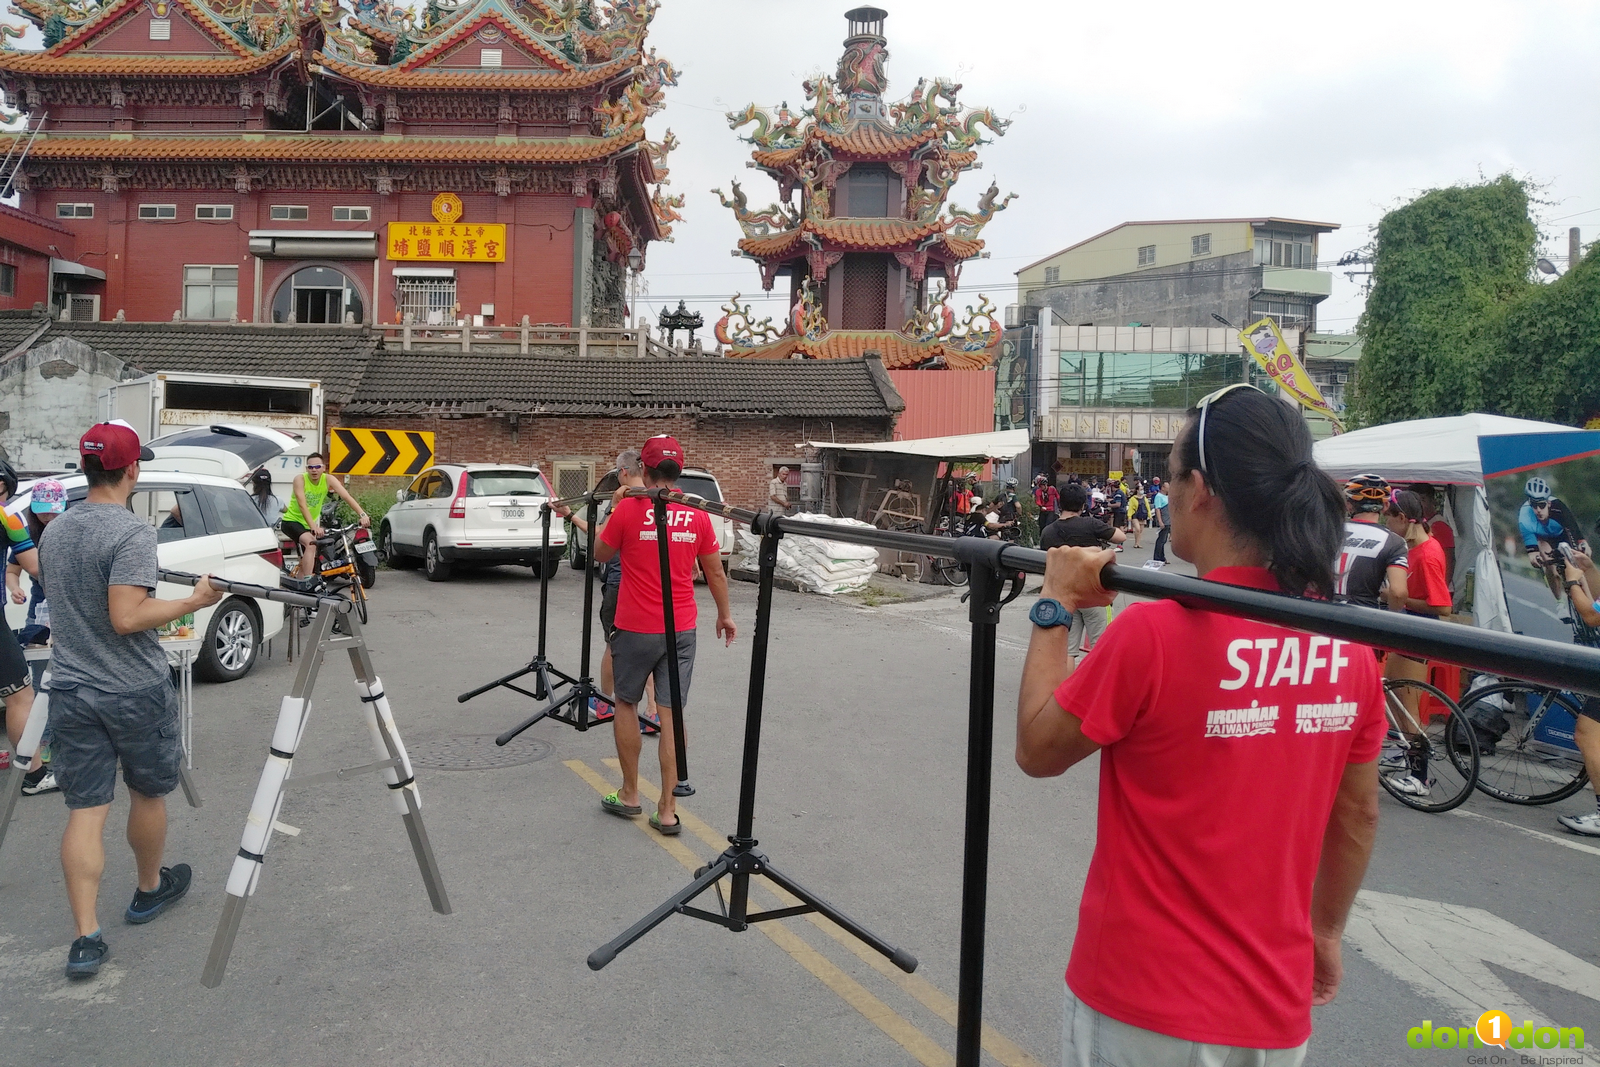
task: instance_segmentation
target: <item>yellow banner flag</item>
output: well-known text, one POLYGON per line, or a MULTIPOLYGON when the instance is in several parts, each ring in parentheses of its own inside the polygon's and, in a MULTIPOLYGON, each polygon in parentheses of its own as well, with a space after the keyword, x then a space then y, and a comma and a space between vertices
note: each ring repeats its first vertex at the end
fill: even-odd
POLYGON ((1342 431, 1343 424, 1311 379, 1305 368, 1287 344, 1276 322, 1270 318, 1264 318, 1240 331, 1240 340, 1246 350, 1271 377, 1277 385, 1305 407, 1325 415, 1342 431))

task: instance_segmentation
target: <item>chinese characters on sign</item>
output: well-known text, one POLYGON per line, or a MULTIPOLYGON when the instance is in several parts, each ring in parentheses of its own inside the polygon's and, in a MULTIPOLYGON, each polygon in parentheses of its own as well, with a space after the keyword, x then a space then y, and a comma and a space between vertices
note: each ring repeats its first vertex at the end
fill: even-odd
POLYGON ((392 222, 388 224, 387 255, 388 260, 455 262, 504 262, 506 258, 506 226, 502 224, 478 223, 392 222))

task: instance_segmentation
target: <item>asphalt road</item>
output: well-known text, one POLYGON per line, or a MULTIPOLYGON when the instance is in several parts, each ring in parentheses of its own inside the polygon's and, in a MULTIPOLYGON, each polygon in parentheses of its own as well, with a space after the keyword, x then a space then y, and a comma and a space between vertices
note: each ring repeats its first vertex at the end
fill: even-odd
MULTIPOLYGON (((55 851, 66 815, 58 797, 23 799, 0 859, 0 1062, 42 1066, 431 1064, 614 1067, 625 1065, 901 1065, 950 1063, 957 973, 969 631, 953 594, 911 603, 777 593, 756 831, 773 864, 922 961, 910 979, 825 925, 794 917, 740 934, 676 915, 597 974, 585 967, 586 955, 682 886, 734 827, 755 586, 732 585, 740 638, 731 650, 712 645, 706 614, 690 709, 690 831, 674 842, 600 811, 597 796, 616 783, 611 735, 545 722, 530 729, 521 764, 494 770, 418 769, 426 819, 455 913, 434 915, 386 791, 371 777, 292 790, 278 818, 301 833, 275 837, 222 986, 208 991, 198 981, 222 903, 222 889, 291 669, 279 654, 239 684, 197 687, 196 776, 204 808, 172 803, 169 857, 195 866, 194 891, 174 911, 141 928, 121 924, 134 873, 119 831, 110 833, 101 915, 113 955, 97 981, 70 985, 60 973, 72 932, 55 851)), ((1457 815, 1419 815, 1383 797, 1383 820, 1363 911, 1370 934, 1347 945, 1347 981, 1338 1002, 1316 1012, 1309 1064, 1469 1063, 1467 1052, 1410 1052, 1405 1031, 1425 1020, 1464 1026, 1503 991, 1547 1019, 1600 1034, 1600 929, 1593 902, 1600 844, 1565 835, 1553 817, 1595 803, 1586 792, 1553 808, 1521 809, 1476 796, 1457 815)), ((1024 601, 1005 610, 1000 641, 985 1017, 991 1028, 986 1061, 1016 1067, 1057 1062, 1062 978, 1095 831, 1096 769, 1092 761, 1053 781, 1029 780, 1013 766, 1011 708, 1027 636, 1024 601)), ((538 587, 526 569, 499 568, 433 586, 414 573, 383 571, 374 596, 370 643, 407 744, 421 764, 494 756, 489 736, 532 712, 532 701, 503 691, 460 706, 455 694, 522 665, 531 655, 538 587)), ((303 776, 373 758, 344 659, 329 657, 295 771, 303 776)), ((574 670, 582 579, 564 568, 552 585, 550 658, 574 670)), ((658 777, 646 742, 646 777, 658 777)))

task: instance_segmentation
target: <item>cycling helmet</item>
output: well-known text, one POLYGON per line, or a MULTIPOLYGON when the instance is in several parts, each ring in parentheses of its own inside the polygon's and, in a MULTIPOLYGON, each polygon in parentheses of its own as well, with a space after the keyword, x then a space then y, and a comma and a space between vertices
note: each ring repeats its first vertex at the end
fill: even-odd
POLYGON ((1016 489, 1018 486, 1018 481, 1014 477, 1006 480, 1005 487, 1008 489, 1016 489))
POLYGON ((971 501, 971 506, 976 507, 983 504, 983 500, 980 496, 974 495, 971 501))
POLYGON ((1386 480, 1376 474, 1360 474, 1349 480, 1344 487, 1345 496, 1358 512, 1372 511, 1382 512, 1388 504, 1390 487, 1386 480))
POLYGON ((1535 502, 1543 502, 1551 499, 1552 493, 1549 485, 1546 480, 1540 477, 1533 477, 1526 482, 1525 493, 1528 499, 1535 502))
POLYGON ((0 460, 0 482, 3 486, 8 497, 16 494, 19 480, 16 471, 10 463, 4 460, 0 460))

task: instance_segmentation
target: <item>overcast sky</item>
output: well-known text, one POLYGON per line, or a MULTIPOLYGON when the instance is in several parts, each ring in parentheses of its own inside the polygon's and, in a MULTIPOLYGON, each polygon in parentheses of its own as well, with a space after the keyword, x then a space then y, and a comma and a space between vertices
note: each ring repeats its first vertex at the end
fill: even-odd
MULTIPOLYGON (((1426 190, 1510 171, 1542 184, 1548 204, 1535 209, 1548 250, 1565 258, 1567 226, 1583 225, 1587 242, 1600 237, 1600 6, 1592 0, 1353 0, 1305 5, 1249 0, 1120 4, 885 0, 891 100, 907 95, 921 76, 954 76, 963 83, 962 101, 1016 120, 1007 135, 982 151, 983 170, 965 176, 952 198, 968 209, 993 179, 1021 196, 985 230, 992 258, 965 266, 957 309, 982 291, 998 305, 1015 302, 1014 270, 1125 220, 1273 215, 1342 224, 1322 241, 1323 265, 1365 242, 1383 211, 1426 190)), ((663 0, 649 41, 683 71, 663 113, 650 121, 652 139, 671 126, 683 145, 671 158, 671 192, 688 194, 675 243, 651 246, 643 305, 654 319, 662 303, 688 296, 712 324, 733 292, 760 293, 756 266, 729 256, 741 231, 709 191, 739 177, 754 207, 776 199, 776 184, 744 166, 751 148, 728 129, 722 114, 747 104, 804 106, 803 79, 835 68, 851 4, 788 0, 663 0)), ((1360 286, 1336 272, 1334 293, 1318 314, 1324 330, 1351 330, 1361 309, 1360 286)), ((781 301, 762 310, 782 319, 781 301)))

